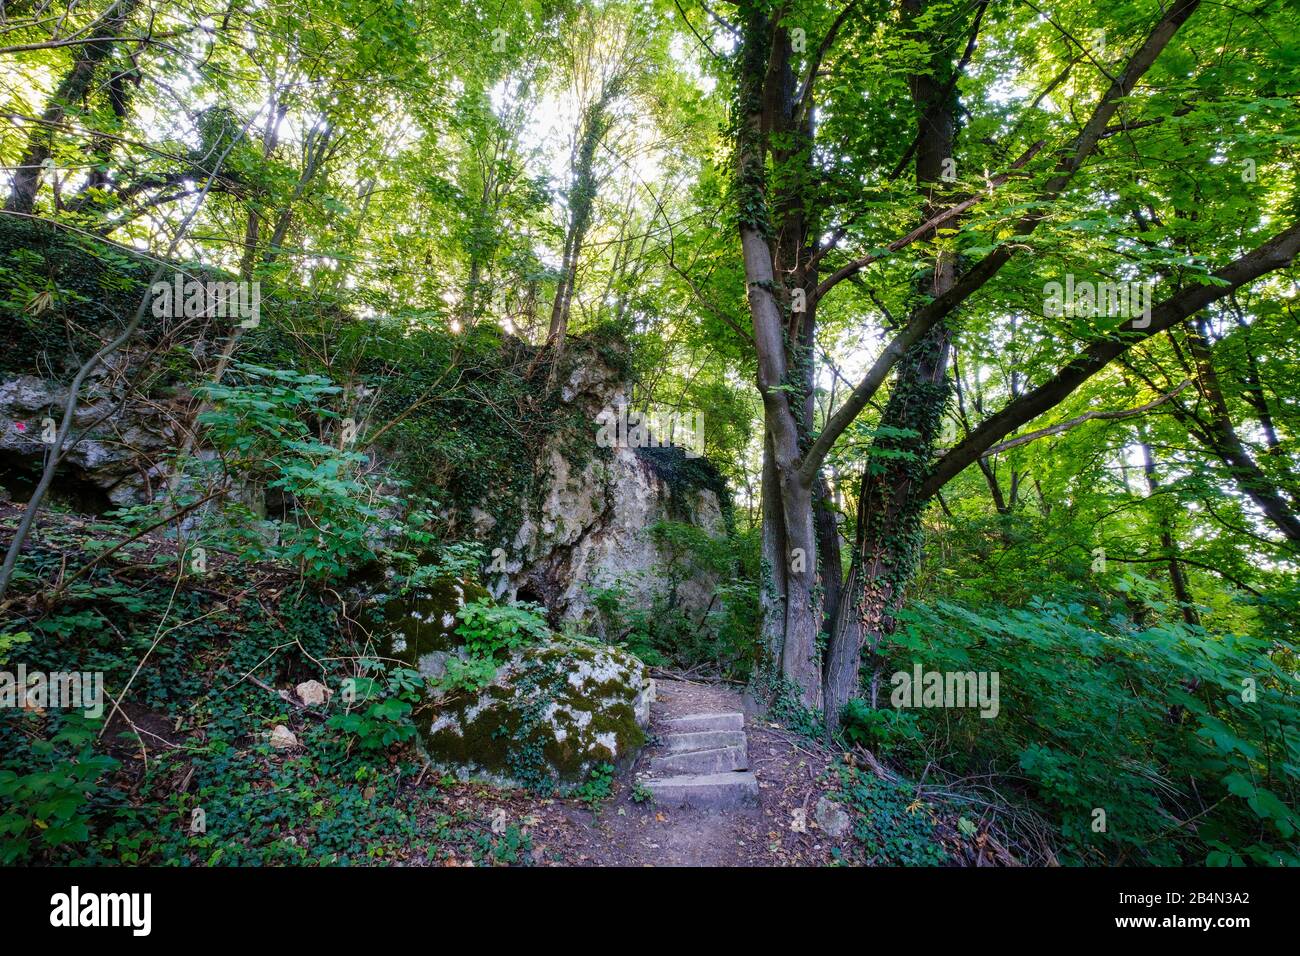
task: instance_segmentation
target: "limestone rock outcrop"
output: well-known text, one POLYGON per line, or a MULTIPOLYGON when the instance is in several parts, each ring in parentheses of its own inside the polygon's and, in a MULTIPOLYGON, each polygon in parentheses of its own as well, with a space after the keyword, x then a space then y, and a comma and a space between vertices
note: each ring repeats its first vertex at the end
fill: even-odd
MULTIPOLYGON (((675 447, 641 448, 614 446, 575 462, 570 451, 571 436, 555 436, 540 452, 541 479, 529 499, 516 503, 521 518, 511 539, 498 545, 486 579, 490 590, 499 600, 528 599, 546 605, 554 623, 571 622, 600 634, 601 622, 594 608, 596 591, 616 587, 631 606, 650 607, 652 591, 661 586, 665 557, 651 531, 662 520, 692 524, 715 536, 727 532, 721 479, 700 483, 699 476, 717 477, 711 465, 675 447)), ((596 446, 597 418, 604 410, 626 407, 625 386, 611 370, 592 358, 574 366, 561 389, 564 399, 577 405, 591 422, 591 445, 596 446)), ((702 615, 712 599, 715 582, 707 575, 695 575, 678 584, 675 603, 684 610, 702 615)), ((480 512, 474 518, 474 528, 491 545, 496 523, 480 512)))

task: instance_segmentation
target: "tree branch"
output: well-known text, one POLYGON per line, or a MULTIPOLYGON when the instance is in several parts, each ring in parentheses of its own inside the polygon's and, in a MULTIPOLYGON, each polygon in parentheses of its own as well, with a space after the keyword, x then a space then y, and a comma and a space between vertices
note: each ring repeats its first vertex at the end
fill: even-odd
POLYGON ((802 127, 812 100, 812 93, 818 70, 834 42, 838 33, 856 6, 856 0, 850 0, 835 19, 810 62, 803 83, 795 100, 796 101, 794 127, 802 127))
POLYGON ((1122 324, 1113 336, 1095 342, 1072 360, 1047 382, 1013 401, 978 427, 939 460, 921 489, 922 497, 931 497, 949 481, 1006 435, 1054 407, 1112 360, 1140 342, 1170 328, 1245 284, 1290 264, 1300 250, 1300 222, 1296 222, 1267 242, 1212 274, 1226 284, 1189 286, 1153 308, 1149 319, 1139 326, 1134 318, 1122 324))
POLYGON ((996 445, 982 452, 980 458, 986 458, 1029 443, 1043 437, 1059 434, 1091 420, 1120 420, 1140 415, 1152 410, 1172 400, 1192 383, 1188 378, 1171 392, 1143 405, 1129 409, 1103 412, 1091 411, 1061 423, 1029 433, 996 445))
MULTIPOLYGON (((946 292, 914 312, 908 324, 888 345, 846 402, 828 422, 809 450, 800 468, 799 478, 810 486, 826 453, 878 389, 893 366, 913 344, 992 278, 1013 255, 1013 247, 1004 244, 997 248, 966 273, 946 292)), ((1042 190, 1038 203, 1044 205, 1056 199, 1093 151, 1123 98, 1128 95, 1168 43, 1199 5, 1199 0, 1177 0, 1165 13, 1130 60, 1119 79, 1112 83, 1072 146, 1062 150, 1055 175, 1050 178, 1042 190)), ((1023 236, 1032 233, 1044 218, 1044 212, 1034 211, 1026 214, 1017 225, 1015 234, 1023 236)))
MULTIPOLYGON (((950 207, 904 236, 888 244, 883 252, 866 256, 849 263, 837 270, 820 283, 814 293, 814 300, 819 300, 838 283, 854 275, 867 266, 917 241, 977 205, 987 193, 974 195, 950 207)), ((991 178, 988 182, 990 190, 1005 184, 1014 174, 1031 160, 1046 144, 1040 140, 1029 147, 1012 165, 1008 171, 991 178)))

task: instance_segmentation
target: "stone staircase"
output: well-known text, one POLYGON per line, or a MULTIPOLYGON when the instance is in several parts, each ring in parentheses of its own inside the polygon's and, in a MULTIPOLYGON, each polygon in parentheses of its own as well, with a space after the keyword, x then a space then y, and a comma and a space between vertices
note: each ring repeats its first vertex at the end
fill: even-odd
POLYGON ((657 723, 658 741, 657 752, 649 758, 648 773, 641 781, 659 805, 708 809, 727 809, 758 802, 758 787, 755 775, 749 771, 743 713, 738 712, 696 714, 665 719, 657 723))

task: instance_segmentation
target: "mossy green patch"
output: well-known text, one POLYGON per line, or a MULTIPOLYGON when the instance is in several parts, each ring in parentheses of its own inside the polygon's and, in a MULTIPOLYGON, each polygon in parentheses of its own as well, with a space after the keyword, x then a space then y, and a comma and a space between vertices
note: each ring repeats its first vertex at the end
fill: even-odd
POLYGON ((458 610, 466 604, 489 599, 488 591, 474 581, 447 577, 436 581, 411 594, 387 598, 374 609, 373 616, 378 618, 376 635, 383 656, 401 661, 418 670, 420 658, 433 652, 453 652, 465 642, 456 632, 458 610))
POLYGON ((590 645, 558 638, 551 643, 518 651, 499 670, 495 682, 475 697, 465 696, 444 703, 433 715, 426 734, 426 749, 433 761, 467 776, 484 776, 541 790, 566 789, 580 783, 595 765, 606 763, 628 767, 647 738, 636 717, 649 683, 644 664, 620 648, 590 645))

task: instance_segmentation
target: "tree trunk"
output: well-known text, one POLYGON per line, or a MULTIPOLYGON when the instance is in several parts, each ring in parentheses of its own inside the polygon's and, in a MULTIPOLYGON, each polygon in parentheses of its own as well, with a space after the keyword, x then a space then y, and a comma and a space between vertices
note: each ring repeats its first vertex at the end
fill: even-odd
POLYGON ((822 630, 829 634, 839 608, 843 576, 843 570, 837 512, 833 506, 830 488, 825 478, 819 474, 814 502, 818 551, 819 575, 822 588, 822 630))
MULTIPOLYGON (((1199 616, 1193 601, 1182 566, 1178 558, 1178 549, 1171 522, 1167 511, 1161 509, 1159 520, 1160 531, 1159 538, 1161 549, 1168 557, 1168 572, 1174 597, 1179 604, 1184 621, 1191 626, 1199 625, 1199 616)), ((1143 455, 1143 466, 1149 495, 1155 495, 1160 487, 1151 446, 1144 440, 1141 444, 1143 455)))
MULTIPOLYGON (((136 69, 122 71, 112 76, 107 85, 109 105, 113 120, 112 132, 119 132, 129 112, 132 92, 140 84, 140 74, 136 69)), ((109 168, 117 138, 113 135, 100 132, 93 136, 91 151, 96 164, 79 193, 95 196, 92 190, 108 190, 110 185, 109 168)))
POLYGON ((743 112, 737 136, 735 176, 741 204, 739 231, 758 364, 757 385, 763 401, 766 440, 762 492, 763 552, 766 577, 762 599, 764 640, 779 674, 807 708, 821 709, 821 666, 817 639, 822 627, 822 608, 817 585, 819 544, 814 512, 814 483, 801 477, 800 464, 812 431, 811 358, 814 318, 807 289, 807 222, 800 172, 790 173, 794 185, 774 203, 768 201, 766 167, 772 136, 781 134, 781 152, 772 151, 773 162, 788 162, 808 132, 794 130, 797 112, 789 35, 759 4, 745 5, 738 99, 743 112), (788 288, 805 289, 802 309, 793 303, 788 288))
POLYGON ((769 661, 780 662, 783 653, 787 595, 787 548, 779 486, 772 448, 772 439, 769 433, 765 439, 760 493, 762 513, 761 528, 761 547, 763 582, 760 597, 761 623, 763 642, 769 661))
POLYGON ((906 584, 920 559, 921 519, 928 501, 917 493, 933 448, 947 396, 946 373, 950 334, 942 324, 926 335, 899 364, 897 380, 881 421, 884 426, 915 431, 915 437, 877 437, 871 450, 908 453, 908 457, 887 457, 863 471, 860 483, 857 526, 851 566, 830 638, 825 684, 825 702, 828 733, 838 729, 841 710, 859 691, 860 666, 864 649, 872 658, 870 698, 874 707, 878 702, 881 642, 891 634, 906 584))
MULTIPOLYGON (((840 598, 839 613, 830 633, 824 693, 828 737, 838 730, 842 709, 859 690, 861 660, 864 649, 873 657, 870 696, 874 707, 878 699, 881 643, 891 632, 904 589, 919 559, 921 519, 927 500, 917 493, 930 460, 948 396, 947 377, 951 336, 942 321, 911 347, 896 368, 895 384, 880 423, 886 428, 911 430, 915 437, 876 437, 871 451, 905 452, 901 457, 889 456, 864 467, 861 479, 853 556, 848 580, 840 598)), ((930 71, 909 77, 909 85, 918 113, 916 177, 923 199, 920 221, 926 222, 942 212, 945 203, 934 194, 948 163, 952 162, 956 111, 955 84, 948 82, 956 69, 941 37, 935 35, 930 71)), ((917 292, 936 300, 955 285, 955 269, 950 257, 941 253, 935 259, 931 274, 917 292)), ((922 13, 926 0, 904 0, 904 15, 915 20, 922 13)))
POLYGON ((43 165, 51 155, 55 128, 61 124, 69 108, 82 101, 89 94, 97 67, 109 56, 114 44, 110 38, 118 36, 138 5, 139 0, 118 0, 101 21, 92 34, 92 41, 81 46, 73 66, 53 93, 40 121, 31 131, 26 149, 14 174, 11 191, 4 208, 8 212, 28 214, 33 213, 43 165))
POLYGON ((1291 509, 1280 491, 1261 470, 1235 431, 1219 381, 1203 316, 1195 322, 1185 324, 1189 348, 1196 370, 1198 389, 1210 408, 1210 422, 1202 422, 1197 431, 1214 455, 1226 465, 1239 486, 1292 543, 1300 543, 1300 519, 1291 509))
POLYGON ((618 93, 619 81, 614 79, 585 113, 573 166, 572 187, 569 196, 569 219, 564 252, 549 327, 548 342, 558 349, 562 348, 568 325, 577 270, 585 237, 591 222, 598 185, 594 164, 595 153, 609 127, 608 104, 618 93))

